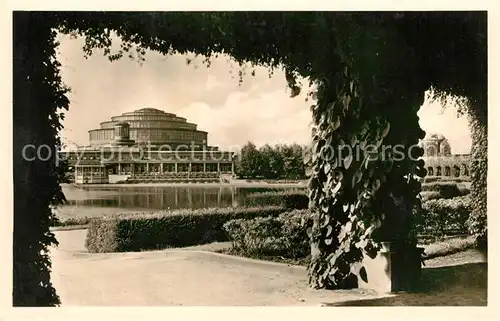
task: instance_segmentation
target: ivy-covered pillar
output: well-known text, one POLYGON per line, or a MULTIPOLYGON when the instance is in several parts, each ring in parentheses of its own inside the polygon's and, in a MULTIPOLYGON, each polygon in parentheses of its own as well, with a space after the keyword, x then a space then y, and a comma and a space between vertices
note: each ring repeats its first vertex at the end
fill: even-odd
POLYGON ((476 237, 477 245, 480 250, 487 251, 487 163, 488 141, 487 124, 488 120, 487 115, 487 100, 485 96, 482 98, 471 99, 470 103, 472 104, 469 109, 469 118, 472 140, 472 144, 470 158, 471 188, 471 197, 474 203, 468 222, 469 232, 476 237))
POLYGON ((393 31, 374 24, 352 20, 345 20, 336 26, 339 37, 337 55, 339 67, 322 80, 317 82, 317 102, 312 108, 314 124, 311 155, 306 158, 308 168, 310 207, 313 217, 313 226, 311 230, 311 262, 309 266, 309 283, 316 288, 345 288, 357 286, 357 277, 352 270, 353 265, 362 260, 364 255, 375 256, 382 242, 391 242, 400 246, 416 244, 412 236, 413 216, 414 209, 420 205, 417 196, 420 191, 419 177, 425 176, 424 162, 420 158, 424 151, 416 145, 425 134, 420 128, 417 113, 424 99, 425 86, 413 82, 411 76, 413 65, 411 52, 403 50, 403 41, 393 31), (344 32, 350 36, 341 38, 344 32))
POLYGON ((13 68, 13 115, 14 141, 13 145, 14 183, 13 276, 13 306, 51 306, 59 304, 59 299, 50 280, 50 271, 51 265, 48 251, 50 246, 58 243, 49 229, 55 218, 50 206, 60 204, 64 199, 59 183, 64 175, 64 168, 56 162, 56 151, 60 145, 58 131, 62 128, 58 108, 68 108, 68 100, 64 94, 68 91, 60 86, 59 64, 56 59, 56 33, 42 13, 24 12, 15 12, 13 18, 14 43, 13 52, 14 59, 13 68))

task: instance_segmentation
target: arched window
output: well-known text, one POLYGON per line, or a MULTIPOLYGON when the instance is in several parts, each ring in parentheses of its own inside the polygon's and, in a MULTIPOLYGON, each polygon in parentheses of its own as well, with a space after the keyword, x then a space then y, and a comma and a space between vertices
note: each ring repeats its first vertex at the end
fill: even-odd
POLYGON ((428 167, 427 172, 427 176, 432 176, 434 175, 434 171, 433 167, 428 167))
POLYGON ((469 176, 468 166, 466 164, 462 164, 462 176, 469 176))
POLYGON ((447 165, 444 169, 444 175, 447 176, 451 176, 451 168, 448 166, 447 165))
POLYGON ((436 168, 436 176, 441 176, 442 174, 441 168, 442 167, 438 166, 436 168))

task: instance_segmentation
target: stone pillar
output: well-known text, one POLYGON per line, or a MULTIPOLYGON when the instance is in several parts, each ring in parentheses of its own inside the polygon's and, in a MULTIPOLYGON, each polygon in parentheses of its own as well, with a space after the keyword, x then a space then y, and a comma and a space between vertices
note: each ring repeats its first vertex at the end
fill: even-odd
POLYGON ((149 176, 150 172, 149 167, 149 163, 146 163, 146 172, 149 176))
POLYGON ((175 163, 173 164, 175 165, 174 168, 175 166, 174 171, 176 173, 178 173, 178 166, 177 165, 179 164, 175 163))
POLYGON ((122 173, 121 163, 118 163, 118 174, 121 175, 122 173))
POLYGON ((165 164, 161 163, 160 164, 160 173, 163 174, 164 172, 164 170, 163 165, 165 164))
POLYGON ((234 164, 232 161, 231 166, 231 176, 235 175, 234 174, 234 164))
POLYGON ((203 172, 206 173, 206 164, 204 161, 203 166, 203 172))
POLYGON ((217 171, 220 175, 220 164, 218 161, 217 166, 217 171))

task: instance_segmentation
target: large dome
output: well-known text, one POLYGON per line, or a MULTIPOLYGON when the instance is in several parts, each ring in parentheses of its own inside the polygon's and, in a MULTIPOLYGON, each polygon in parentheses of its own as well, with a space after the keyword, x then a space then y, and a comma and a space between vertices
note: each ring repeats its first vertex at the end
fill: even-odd
POLYGON ((451 156, 451 147, 447 139, 443 135, 436 133, 428 133, 422 141, 424 150, 424 156, 451 156))
POLYGON ((441 134, 435 133, 429 133, 425 136, 424 140, 427 141, 431 140, 436 141, 442 141, 447 139, 441 134))
POLYGON ((196 124, 187 122, 186 118, 179 117, 175 114, 167 113, 161 110, 152 108, 144 108, 111 117, 111 120, 100 123, 100 128, 89 130, 89 142, 92 147, 105 146, 111 144, 114 138, 114 129, 115 125, 127 122, 130 127, 129 133, 130 139, 135 141, 136 144, 169 145, 173 148, 180 145, 190 145, 192 144, 206 146, 207 138, 207 132, 198 130, 196 124))

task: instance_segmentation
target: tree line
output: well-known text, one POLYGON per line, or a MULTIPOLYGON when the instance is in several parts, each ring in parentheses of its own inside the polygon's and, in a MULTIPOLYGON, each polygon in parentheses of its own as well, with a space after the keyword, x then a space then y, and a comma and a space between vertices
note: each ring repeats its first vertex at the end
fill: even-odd
POLYGON ((306 178, 303 154, 306 147, 295 143, 290 145, 283 144, 271 146, 267 144, 258 148, 253 142, 249 142, 242 147, 236 158, 235 167, 236 174, 241 178, 279 179, 302 179, 306 178))

